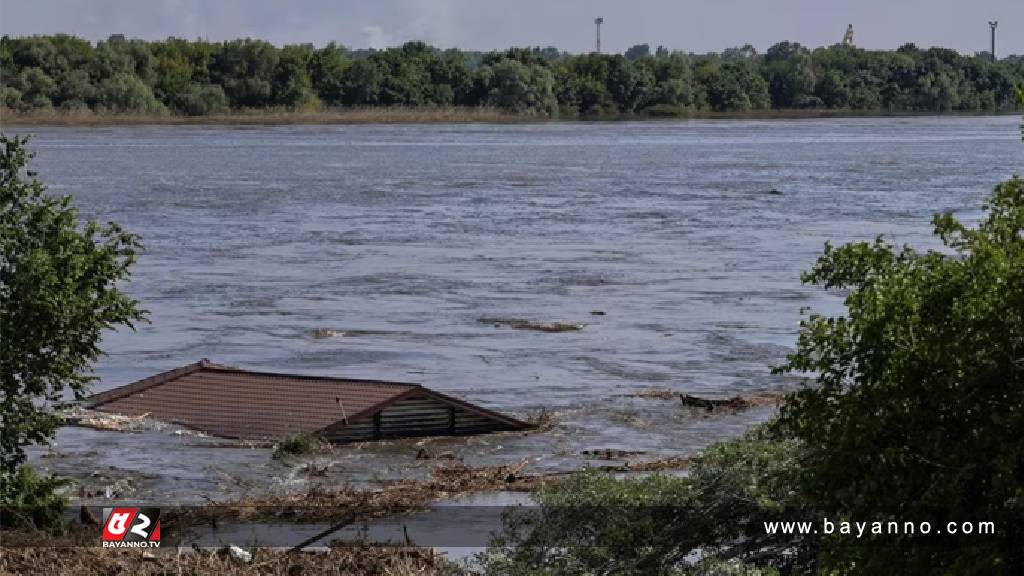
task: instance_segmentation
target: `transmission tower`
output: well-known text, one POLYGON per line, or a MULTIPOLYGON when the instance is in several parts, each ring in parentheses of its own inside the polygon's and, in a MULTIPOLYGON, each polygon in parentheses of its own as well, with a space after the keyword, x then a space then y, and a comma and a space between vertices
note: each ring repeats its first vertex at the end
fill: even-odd
POLYGON ((596 53, 601 54, 601 26, 604 21, 603 17, 599 17, 594 20, 596 27, 596 53))
POLYGON ((991 30, 991 52, 990 52, 993 63, 996 61, 996 30, 998 25, 998 21, 990 21, 989 23, 991 30))

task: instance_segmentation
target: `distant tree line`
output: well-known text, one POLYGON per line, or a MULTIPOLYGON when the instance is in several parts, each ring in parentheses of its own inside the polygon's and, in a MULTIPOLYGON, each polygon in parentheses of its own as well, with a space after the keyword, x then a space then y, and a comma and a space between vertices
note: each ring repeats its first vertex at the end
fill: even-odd
POLYGON ((1024 84, 1024 56, 1010 56, 994 63, 988 54, 965 55, 943 48, 920 49, 910 43, 894 51, 873 51, 838 45, 811 50, 797 43, 780 42, 761 55, 750 45, 717 53, 697 55, 637 44, 622 55, 596 54, 569 55, 554 48, 518 48, 488 53, 437 49, 418 41, 383 50, 351 50, 333 43, 319 49, 308 43, 279 48, 262 40, 243 39, 224 42, 192 41, 172 38, 162 41, 129 40, 119 34, 94 44, 70 35, 0 38, 0 105, 9 109, 152 113, 200 115, 247 109, 400 106, 490 106, 518 113, 567 118, 640 114, 673 116, 699 111, 739 111, 777 109, 842 109, 902 112, 992 111, 1015 109, 1014 86, 1024 84))

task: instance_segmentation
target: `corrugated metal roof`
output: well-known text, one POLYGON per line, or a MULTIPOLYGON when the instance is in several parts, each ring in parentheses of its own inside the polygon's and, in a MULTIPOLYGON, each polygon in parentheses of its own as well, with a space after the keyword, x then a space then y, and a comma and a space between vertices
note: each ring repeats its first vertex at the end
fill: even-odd
POLYGON ((92 396, 85 403, 91 409, 134 416, 148 414, 158 420, 176 423, 221 437, 251 439, 279 438, 302 433, 317 432, 329 426, 337 427, 353 420, 367 417, 417 390, 447 404, 463 408, 499 422, 509 429, 521 429, 529 426, 517 420, 427 389, 415 384, 248 371, 213 363, 204 360, 92 396))

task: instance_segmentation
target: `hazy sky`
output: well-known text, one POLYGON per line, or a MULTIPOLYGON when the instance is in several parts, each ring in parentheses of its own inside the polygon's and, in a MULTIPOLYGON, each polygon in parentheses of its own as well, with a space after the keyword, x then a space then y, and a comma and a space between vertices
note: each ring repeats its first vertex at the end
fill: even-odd
POLYGON ((245 36, 263 38, 277 44, 309 41, 319 46, 333 40, 351 47, 381 47, 415 39, 441 46, 484 50, 526 45, 555 46, 574 53, 593 49, 594 17, 605 17, 602 33, 604 51, 619 52, 634 44, 645 42, 693 52, 717 51, 749 42, 761 50, 780 40, 794 40, 813 47, 839 42, 848 24, 854 24, 857 46, 893 49, 908 41, 923 47, 938 45, 969 53, 989 49, 989 20, 1000 20, 997 54, 1024 53, 1024 0, 501 0, 0 0, 0 33, 18 35, 64 32, 99 40, 115 33, 156 40, 171 36, 220 40, 245 36))

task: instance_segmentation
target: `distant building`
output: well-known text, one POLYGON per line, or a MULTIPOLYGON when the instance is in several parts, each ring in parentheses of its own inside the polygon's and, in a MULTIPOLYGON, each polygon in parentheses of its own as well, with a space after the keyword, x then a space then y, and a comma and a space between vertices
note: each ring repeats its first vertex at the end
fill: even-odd
POLYGON ((92 396, 86 400, 86 407, 99 411, 135 416, 148 415, 155 419, 178 424, 219 437, 245 439, 277 439, 300 434, 317 434, 334 443, 420 436, 464 435, 532 428, 527 423, 414 384, 249 371, 211 363, 206 359, 92 396))

